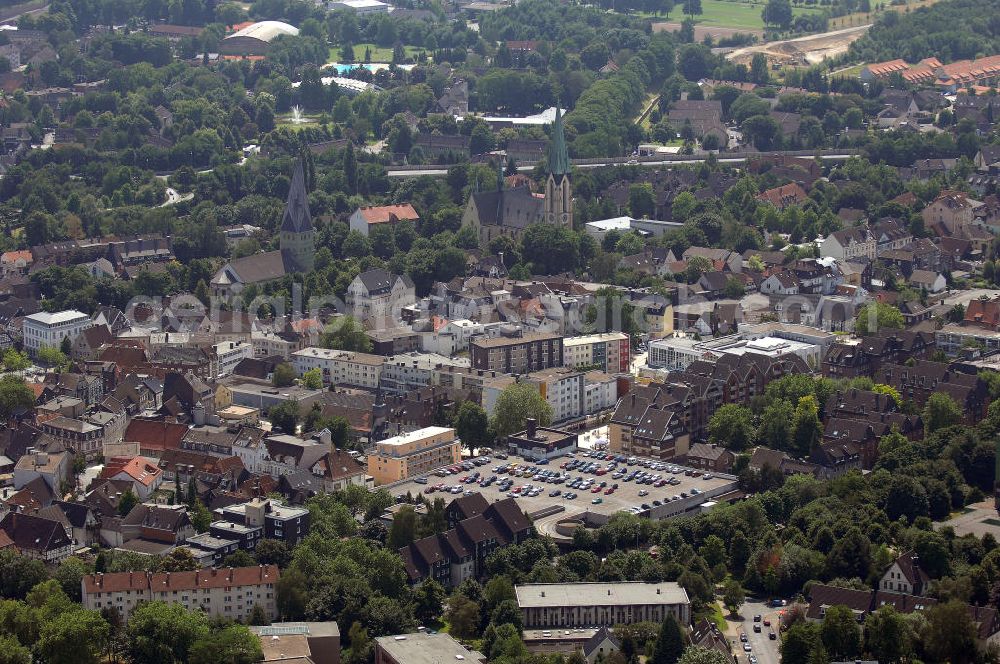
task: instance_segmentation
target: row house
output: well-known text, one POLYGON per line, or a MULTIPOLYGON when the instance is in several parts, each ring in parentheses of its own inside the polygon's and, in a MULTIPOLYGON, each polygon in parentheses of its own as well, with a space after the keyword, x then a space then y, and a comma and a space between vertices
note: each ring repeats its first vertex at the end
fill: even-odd
POLYGON ((949 364, 924 360, 915 360, 911 366, 896 364, 888 364, 882 367, 875 377, 878 382, 887 384, 898 390, 902 397, 912 401, 921 409, 932 394, 943 393, 952 398, 962 410, 966 424, 973 424, 986 416, 986 410, 989 404, 989 393, 986 383, 976 375, 962 373, 953 368, 949 364))
POLYGON ((446 532, 419 539, 399 550, 410 584, 416 584, 431 577, 446 588, 456 587, 466 580, 482 578, 485 572, 485 561, 490 554, 505 546, 522 542, 531 535, 531 523, 512 498, 506 498, 481 509, 473 509, 468 517, 469 510, 449 510, 454 525, 446 532), (457 513, 466 517, 459 520, 454 519, 457 513))

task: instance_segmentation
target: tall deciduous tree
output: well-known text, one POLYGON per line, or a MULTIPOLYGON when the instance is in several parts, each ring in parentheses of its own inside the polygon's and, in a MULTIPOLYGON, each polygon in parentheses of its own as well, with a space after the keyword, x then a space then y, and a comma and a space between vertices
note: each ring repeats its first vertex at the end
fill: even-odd
POLYGON ((680 658, 684 651, 685 643, 684 634, 678 621, 672 613, 668 613, 667 617, 662 621, 652 655, 649 659, 649 664, 675 664, 680 658))
POLYGON ((539 426, 545 426, 551 422, 552 414, 552 408, 542 397, 539 391, 533 386, 523 383, 517 383, 504 389, 499 396, 495 405, 492 423, 493 430, 498 439, 503 439, 511 434, 524 430, 527 418, 534 418, 539 426))
POLYGON ((852 611, 847 606, 834 606, 828 608, 820 629, 820 636, 823 644, 831 660, 837 661, 846 660, 852 660, 860 653, 861 635, 857 620, 852 611))

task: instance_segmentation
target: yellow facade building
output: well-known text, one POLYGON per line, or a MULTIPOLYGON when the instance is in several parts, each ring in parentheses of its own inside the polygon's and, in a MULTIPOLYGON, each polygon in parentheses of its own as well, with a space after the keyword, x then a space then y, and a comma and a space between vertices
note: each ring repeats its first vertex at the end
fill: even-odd
POLYGON ((386 484, 421 475, 445 465, 459 463, 461 459, 461 445, 453 428, 432 426, 396 436, 376 443, 376 451, 368 456, 368 474, 373 477, 376 485, 386 484))

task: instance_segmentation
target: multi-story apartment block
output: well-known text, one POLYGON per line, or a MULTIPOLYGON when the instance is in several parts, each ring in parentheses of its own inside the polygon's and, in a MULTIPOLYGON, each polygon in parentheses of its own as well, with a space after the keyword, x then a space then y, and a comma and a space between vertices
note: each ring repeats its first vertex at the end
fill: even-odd
POLYGON ((681 625, 690 625, 690 601, 686 591, 675 582, 650 583, 634 582, 612 583, 595 582, 591 583, 559 583, 518 585, 515 589, 518 604, 521 610, 523 624, 527 628, 566 628, 598 625, 609 626, 650 621, 658 624, 672 613, 681 625))
POLYGON ((85 608, 91 610, 115 609, 124 622, 141 602, 159 601, 171 604, 179 604, 190 610, 201 610, 211 616, 246 621, 256 605, 262 607, 269 619, 275 619, 277 615, 275 586, 279 577, 279 569, 275 564, 248 567, 160 573, 140 572, 101 573, 86 575, 82 580, 82 603, 85 608))
POLYGON ((563 344, 564 365, 568 367, 586 367, 597 368, 608 373, 628 372, 630 367, 631 351, 629 336, 621 331, 599 334, 565 338, 563 344))
POLYGON ((232 374, 236 366, 244 359, 253 357, 253 345, 246 342, 226 341, 212 345, 212 349, 216 359, 214 365, 216 368, 216 377, 224 377, 232 374))
POLYGON ((516 337, 502 337, 486 339, 475 339, 470 342, 470 352, 473 369, 495 371, 512 374, 522 374, 563 365, 563 337, 557 334, 547 333, 531 333, 516 337))
POLYGON ((38 350, 43 347, 49 347, 60 348, 64 338, 69 338, 73 343, 83 330, 92 326, 92 319, 86 314, 76 310, 66 310, 58 313, 40 312, 26 316, 23 323, 23 342, 25 350, 32 356, 37 355, 38 350))
POLYGON ((457 439, 454 428, 432 426, 396 436, 376 443, 374 452, 368 455, 368 474, 372 476, 376 485, 394 482, 425 473, 444 465, 458 463, 461 459, 461 442, 457 439))
POLYGON ((310 524, 309 512, 306 508, 288 506, 269 498, 257 498, 248 502, 231 505, 215 510, 215 514, 223 521, 235 523, 251 527, 263 527, 263 538, 284 541, 290 548, 308 535, 310 524))
POLYGON ((298 373, 302 374, 312 369, 319 368, 323 375, 324 384, 344 385, 375 390, 379 388, 385 357, 357 352, 311 347, 292 353, 292 363, 298 373))

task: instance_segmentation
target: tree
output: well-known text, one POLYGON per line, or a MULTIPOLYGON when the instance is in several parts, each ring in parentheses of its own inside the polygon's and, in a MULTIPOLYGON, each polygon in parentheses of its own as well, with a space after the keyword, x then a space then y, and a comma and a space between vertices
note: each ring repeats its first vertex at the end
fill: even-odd
POLYGON ((901 311, 897 308, 885 303, 873 302, 865 305, 859 310, 855 328, 856 333, 860 335, 874 334, 880 328, 900 329, 904 327, 904 321, 901 311))
POLYGON ((358 352, 370 353, 373 347, 372 342, 362 326, 356 318, 345 315, 332 320, 321 337, 321 345, 325 348, 358 352))
POLYGON ((322 371, 318 368, 314 368, 305 372, 302 377, 302 383, 304 387, 315 390, 318 389, 322 389, 323 383, 322 371))
POLYGON ((925 612, 927 625, 922 634, 925 647, 932 661, 960 664, 977 661, 976 631, 967 605, 957 600, 935 605, 925 612))
POLYGON ((723 599, 723 603, 732 615, 736 615, 739 608, 745 600, 745 595, 741 585, 736 579, 732 579, 727 580, 724 586, 723 599))
POLYGON ((36 356, 39 362, 47 366, 60 370, 65 367, 68 361, 67 355, 58 348, 50 346, 43 346, 37 350, 36 356))
POLYGON ((651 183, 646 182, 631 184, 629 188, 628 201, 629 212, 632 217, 639 218, 649 218, 655 213, 656 199, 651 183))
POLYGON ((281 617, 286 620, 300 620, 304 615, 308 599, 307 590, 307 581, 305 575, 293 565, 281 574, 275 586, 275 596, 277 608, 281 617))
POLYGON ((488 425, 488 417, 486 411, 473 401, 463 401, 454 418, 454 425, 458 437, 466 448, 471 451, 489 442, 488 425))
POLYGON ((127 657, 132 662, 146 664, 173 664, 186 661, 192 646, 199 640, 209 636, 208 618, 204 613, 189 611, 179 604, 171 604, 155 601, 141 604, 131 613, 126 629, 125 648, 127 657))
POLYGON ((252 664, 262 661, 263 655, 260 639, 244 625, 232 624, 194 642, 190 650, 188 664, 252 664))
POLYGON ((266 565, 273 564, 283 569, 291 562, 291 554, 286 543, 280 540, 265 538, 258 543, 254 550, 254 556, 259 564, 266 565))
POLYGON ((441 615, 445 594, 444 588, 438 582, 431 578, 427 578, 418 586, 414 590, 414 612, 418 620, 425 624, 436 621, 441 615))
POLYGON ((119 516, 126 516, 140 501, 130 486, 126 488, 119 500, 118 509, 119 516))
POLYGON ((461 594, 456 594, 450 599, 445 617, 450 626, 450 633, 461 639, 470 639, 475 638, 479 635, 480 615, 480 608, 478 604, 461 594))
POLYGON ((288 362, 283 362, 275 366, 272 378, 272 384, 276 387, 288 387, 294 384, 296 376, 296 371, 288 362))
POLYGON ((196 500, 194 505, 190 512, 190 519, 193 526, 198 533, 203 533, 208 531, 212 520, 211 512, 207 508, 200 500, 196 500))
POLYGON ((96 664, 101 661, 110 635, 110 626, 98 611, 74 609, 62 613, 43 623, 36 649, 45 664, 96 664))
POLYGON ((32 365, 31 361, 25 353, 19 352, 15 348, 11 348, 4 352, 3 359, 3 366, 6 371, 18 372, 28 368, 32 365))
POLYGON ((861 635, 857 620, 851 610, 845 606, 833 606, 828 608, 820 629, 820 638, 831 660, 837 661, 848 660, 853 661, 860 651, 861 635))
POLYGON ((534 418, 538 426, 546 426, 551 422, 552 414, 552 408, 542 397, 538 390, 534 386, 524 383, 516 383, 505 388, 500 394, 496 401, 492 423, 493 432, 499 440, 503 440, 511 434, 524 430, 527 418, 534 418))
POLYGON ((869 653, 879 662, 894 664, 908 658, 912 651, 913 632, 910 621, 903 615, 897 612, 893 606, 886 605, 869 615, 864 624, 864 650, 869 653))
POLYGON ((804 664, 809 660, 810 654, 819 641, 818 634, 818 625, 810 623, 798 622, 788 629, 780 647, 781 661, 791 664, 804 664))
POLYGON ((753 417, 751 412, 748 408, 735 404, 725 404, 718 409, 709 421, 708 429, 710 441, 714 443, 735 451, 741 451, 753 444, 754 436, 753 417))
POLYGON ((0 420, 6 421, 16 412, 23 409, 29 409, 33 407, 35 402, 34 392, 28 387, 23 379, 13 375, 7 375, 0 378, 0 420))
POLYGON ((741 299, 745 294, 745 289, 742 281, 734 277, 731 276, 727 278, 724 290, 724 294, 726 298, 735 299, 741 299))
POLYGON ((683 10, 685 15, 691 17, 702 14, 703 10, 701 0, 683 0, 683 10))
POLYGON ((415 510, 408 505, 404 505, 394 515, 390 526, 388 538, 388 547, 392 550, 396 551, 412 543, 415 538, 417 516, 415 510))
POLYGON ((20 644, 14 636, 4 634, 0 634, 0 664, 31 664, 32 659, 30 650, 20 644))
POLYGON ((774 118, 768 115, 755 115, 746 119, 742 124, 741 128, 744 138, 752 143, 759 150, 764 151, 774 149, 780 138, 780 126, 774 118))
POLYGON ((795 411, 793 422, 792 445, 794 450, 800 456, 805 456, 811 453, 821 440, 823 433, 823 429, 818 416, 818 408, 815 397, 810 394, 799 398, 795 411))
POLYGON ((762 12, 762 18, 765 24, 774 26, 786 31, 790 26, 792 21, 793 15, 791 4, 788 0, 768 0, 767 4, 762 12))
POLYGON ((941 392, 935 392, 930 395, 925 405, 922 415, 926 436, 940 429, 958 424, 962 421, 963 413, 962 409, 949 394, 941 392))
POLYGON ((344 174, 344 179, 349 193, 353 195, 358 193, 358 174, 356 157, 354 152, 353 143, 348 142, 343 154, 342 170, 344 174))
POLYGON ((299 404, 293 400, 287 400, 280 404, 270 408, 268 412, 268 417, 270 420, 273 428, 278 428, 285 433, 294 435, 296 431, 299 418, 299 404))
POLYGON ((499 603, 490 615, 490 620, 492 624, 497 626, 504 625, 513 625, 519 634, 523 629, 522 616, 516 600, 506 599, 499 603))
POLYGON ((678 664, 731 664, 732 660, 718 650, 695 646, 691 646, 686 649, 681 657, 677 660, 678 664))
POLYGON ((92 567, 78 557, 73 556, 63 560, 53 574, 53 578, 58 581, 63 590, 70 599, 77 602, 81 601, 82 590, 81 586, 81 582, 84 576, 92 572, 92 567))
POLYGON ((666 617, 661 624, 652 655, 648 660, 649 664, 676 664, 684 651, 685 643, 684 633, 678 620, 672 613, 668 613, 666 617))

